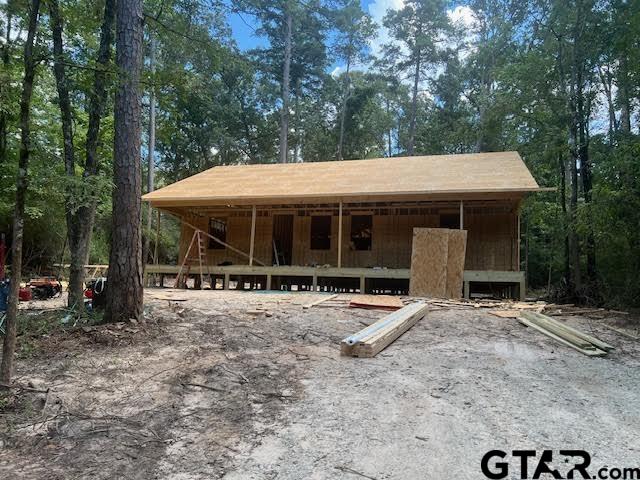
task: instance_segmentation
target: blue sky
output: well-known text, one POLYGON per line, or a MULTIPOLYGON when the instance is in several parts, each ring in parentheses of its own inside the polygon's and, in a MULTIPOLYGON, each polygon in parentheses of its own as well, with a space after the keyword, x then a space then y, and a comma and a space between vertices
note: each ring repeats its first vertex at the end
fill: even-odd
MULTIPOLYGON (((258 47, 267 45, 267 40, 263 37, 257 36, 254 31, 258 25, 256 19, 249 15, 230 14, 227 19, 232 30, 233 37, 240 49, 244 51, 258 47)), ((381 45, 388 42, 389 38, 386 31, 382 26, 382 20, 386 12, 390 8, 397 9, 403 6, 405 0, 361 0, 361 4, 364 11, 370 14, 373 19, 379 26, 378 34, 371 43, 371 49, 373 54, 378 54, 380 50, 381 45)), ((460 21, 466 24, 472 22, 473 16, 471 10, 460 2, 461 4, 449 12, 450 16, 453 21, 460 21)), ((335 63, 329 66, 328 71, 333 72, 343 66, 335 63)))
MULTIPOLYGON (((233 36, 240 49, 243 51, 266 45, 265 39, 254 34, 254 30, 257 25, 254 18, 248 15, 232 14, 228 16, 228 21, 232 29, 233 36)), ((368 11, 369 5, 375 3, 375 0, 362 0, 361 3, 364 11, 368 11)))

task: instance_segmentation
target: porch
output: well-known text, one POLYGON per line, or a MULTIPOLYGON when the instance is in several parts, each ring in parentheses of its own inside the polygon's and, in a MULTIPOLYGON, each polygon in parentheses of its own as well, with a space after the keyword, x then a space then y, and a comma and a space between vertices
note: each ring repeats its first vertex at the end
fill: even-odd
MULTIPOLYGON (((211 288, 229 289, 235 282, 235 288, 240 289, 323 291, 334 291, 368 293, 407 294, 409 285, 410 269, 384 268, 364 268, 289 266, 262 266, 246 265, 202 266, 193 265, 188 273, 194 280, 194 288, 202 288, 203 277, 211 281, 211 288)), ((464 297, 468 298, 475 293, 490 293, 524 299, 525 291, 525 274, 521 271, 465 270, 463 279, 464 283, 464 297)), ((177 276, 180 270, 180 266, 149 264, 145 270, 145 285, 150 285, 151 280, 150 275, 154 275, 153 285, 164 286, 165 276, 177 276)))

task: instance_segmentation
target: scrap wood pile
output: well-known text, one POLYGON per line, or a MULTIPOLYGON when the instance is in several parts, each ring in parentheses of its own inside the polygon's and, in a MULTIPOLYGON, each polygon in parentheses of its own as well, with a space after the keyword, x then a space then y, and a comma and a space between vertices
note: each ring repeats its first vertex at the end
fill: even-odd
POLYGON ((308 309, 314 307, 318 307, 341 308, 345 307, 378 310, 393 311, 401 308, 405 305, 400 298, 396 296, 382 295, 371 295, 357 294, 346 297, 335 294, 326 296, 303 305, 303 309, 308 309))
MULTIPOLYGON (((460 309, 478 309, 487 308, 489 313, 498 317, 518 319, 519 322, 552 338, 565 345, 575 349, 586 355, 593 356, 603 356, 615 348, 611 345, 555 319, 550 316, 569 316, 573 315, 592 316, 596 318, 604 318, 607 314, 628 315, 628 313, 612 310, 607 310, 600 308, 583 308, 568 304, 560 305, 541 302, 512 302, 508 301, 502 302, 486 300, 474 301, 439 300, 429 300, 425 302, 437 307, 460 309)), ((614 327, 604 326, 617 331, 614 327)), ((625 331, 619 332, 628 335, 625 331)))

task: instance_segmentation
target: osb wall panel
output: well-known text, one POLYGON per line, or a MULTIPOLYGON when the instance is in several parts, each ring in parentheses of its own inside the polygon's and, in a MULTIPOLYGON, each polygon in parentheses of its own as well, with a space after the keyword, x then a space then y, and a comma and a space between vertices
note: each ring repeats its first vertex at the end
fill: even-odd
POLYGON ((466 261, 465 270, 501 270, 514 271, 519 269, 517 262, 517 223, 518 219, 516 214, 473 214, 465 215, 464 222, 464 227, 468 232, 466 261))
MULTIPOLYGON (((343 219, 342 267, 369 267, 384 266, 388 268, 409 268, 411 263, 413 228, 424 227, 439 228, 439 215, 392 215, 372 216, 372 249, 368 251, 355 251, 350 242, 351 216, 345 215, 343 219)), ((517 270, 517 214, 473 214, 464 212, 464 229, 468 231, 465 270, 517 270)), ((331 234, 331 248, 327 250, 310 250, 311 216, 295 216, 293 238, 293 265, 337 265, 338 216, 333 216, 331 234)), ((270 266, 272 259, 272 216, 257 216, 254 257, 270 266)), ((227 243, 247 253, 249 249, 251 222, 251 216, 234 217, 228 216, 227 243)), ((227 261, 235 264, 248 264, 248 259, 227 249, 207 251, 207 259, 212 266, 227 261)), ((180 259, 182 259, 194 232, 183 224, 180 245, 180 259)), ((195 217, 187 221, 208 232, 208 220, 202 217, 195 217)))
MULTIPOLYGON (((294 217, 293 250, 292 261, 294 265, 328 265, 337 266, 338 217, 332 216, 331 231, 330 249, 326 250, 310 250, 311 216, 294 217)), ((347 221, 347 217, 343 217, 343 256, 344 254, 344 238, 346 230, 347 221)))
POLYGON ((463 275, 464 271, 467 237, 467 230, 448 230, 448 254, 446 280, 446 298, 461 298, 463 291, 463 275))
POLYGON ((412 244, 411 273, 409 293, 413 296, 446 297, 447 289, 447 276, 449 233, 449 229, 429 228, 415 228, 413 231, 412 244))

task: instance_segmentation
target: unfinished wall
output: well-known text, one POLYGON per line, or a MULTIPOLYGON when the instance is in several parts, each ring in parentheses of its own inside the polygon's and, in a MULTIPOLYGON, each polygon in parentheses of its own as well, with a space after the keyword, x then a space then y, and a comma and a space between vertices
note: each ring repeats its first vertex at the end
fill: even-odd
MULTIPOLYGON (((372 245, 369 251, 356 251, 350 241, 351 229, 351 218, 348 209, 343 217, 342 267, 369 267, 410 268, 413 227, 440 227, 440 214, 430 207, 424 214, 418 209, 399 209, 395 215, 372 214, 372 245)), ((516 213, 503 209, 491 209, 479 207, 469 207, 464 214, 464 229, 468 231, 465 270, 518 270, 518 218, 516 213)), ((301 215, 294 211, 292 264, 297 265, 337 265, 338 217, 335 211, 327 211, 326 215, 332 213, 331 246, 330 250, 310 250, 311 214, 301 215)), ((220 218, 227 218, 227 243, 248 253, 250 245, 251 214, 246 212, 236 213, 230 212, 226 215, 213 215, 220 218)), ((270 266, 272 259, 272 212, 265 210, 257 212, 254 257, 270 266)), ((207 260, 211 265, 218 265, 224 262, 235 264, 248 264, 248 259, 227 249, 208 249, 207 260)), ((194 230, 183 225, 180 244, 180 261, 184 256, 194 230)), ((188 221, 204 231, 208 230, 208 219, 204 217, 191 217, 188 221)), ((439 213, 450 213, 456 210, 444 209, 439 213)), ((360 211, 353 214, 367 214, 372 212, 360 211)))

